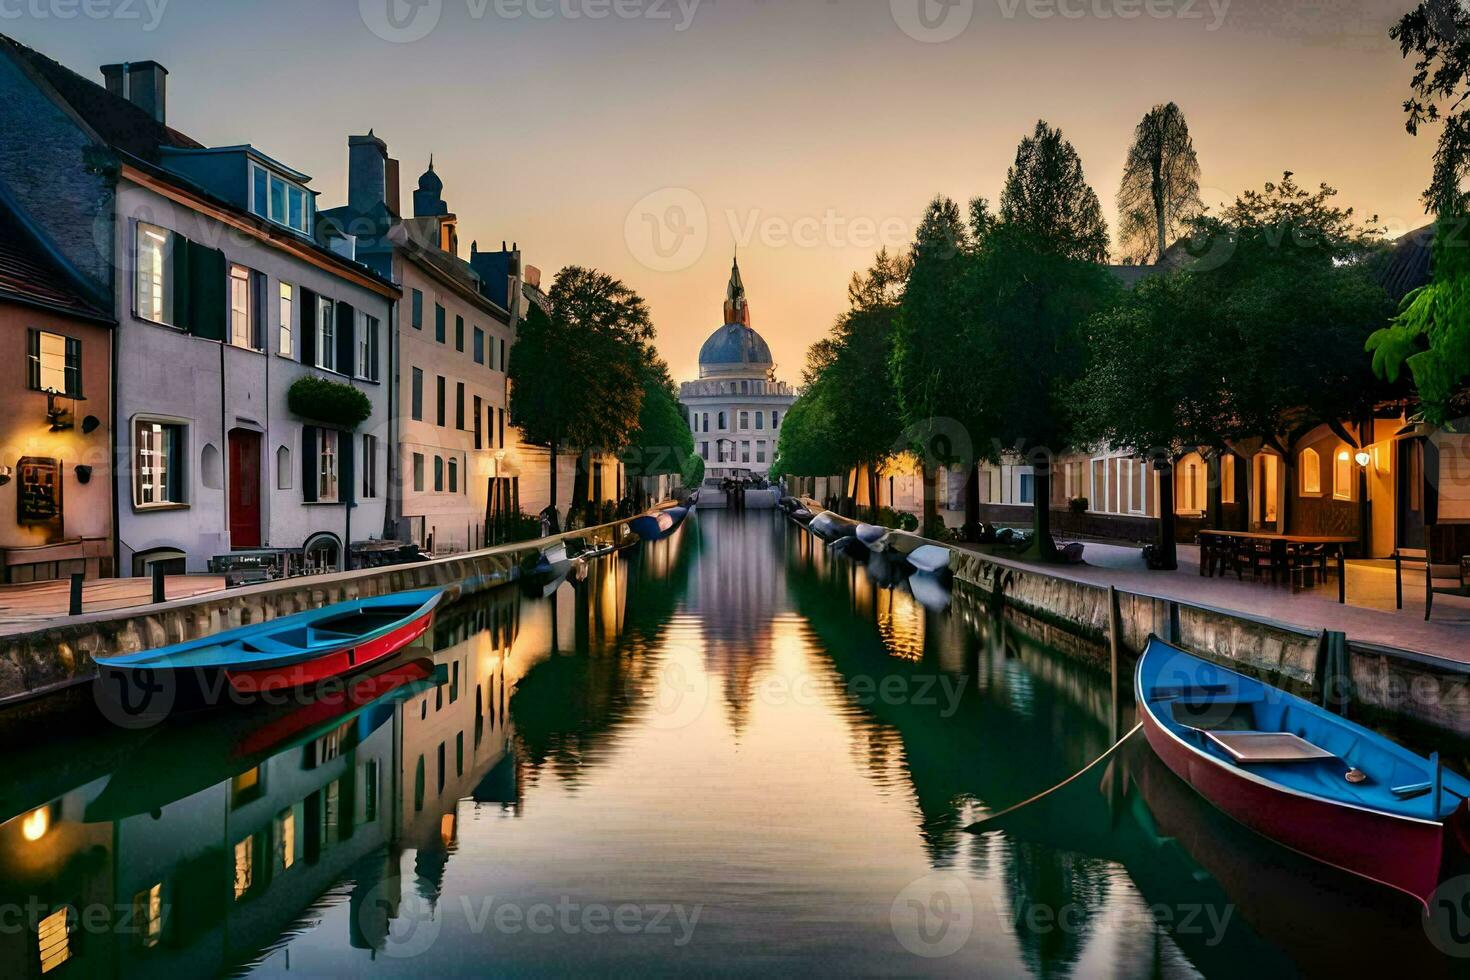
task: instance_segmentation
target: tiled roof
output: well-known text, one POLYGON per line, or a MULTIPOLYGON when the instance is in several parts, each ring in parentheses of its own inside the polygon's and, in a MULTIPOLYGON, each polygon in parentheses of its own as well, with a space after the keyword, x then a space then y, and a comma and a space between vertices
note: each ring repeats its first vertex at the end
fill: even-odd
POLYGON ((1436 228, 1432 223, 1409 232, 1397 239, 1374 269, 1374 275, 1396 303, 1409 293, 1430 282, 1432 247, 1436 228))
POLYGON ((60 312, 91 319, 108 320, 106 315, 86 300, 71 285, 62 268, 48 256, 34 239, 9 212, 0 206, 0 300, 8 299, 45 307, 60 312))
POLYGON ((111 94, 103 85, 86 78, 40 53, 0 33, 0 42, 16 57, 47 82, 57 93, 103 141, 138 158, 154 163, 159 161, 158 146, 202 148, 202 144, 154 119, 150 114, 127 100, 111 94))

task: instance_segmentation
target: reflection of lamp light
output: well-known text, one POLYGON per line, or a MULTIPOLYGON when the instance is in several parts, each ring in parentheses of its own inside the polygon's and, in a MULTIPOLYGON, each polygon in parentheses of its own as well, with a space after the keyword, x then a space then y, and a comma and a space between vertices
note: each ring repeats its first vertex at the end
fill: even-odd
POLYGON ((1366 468, 1372 460, 1372 454, 1366 449, 1359 449, 1354 457, 1355 462, 1361 467, 1366 468))
POLYGON ((40 840, 48 831, 50 826, 50 814, 49 807, 42 807, 33 811, 24 818, 21 827, 22 833, 25 839, 32 842, 40 840))

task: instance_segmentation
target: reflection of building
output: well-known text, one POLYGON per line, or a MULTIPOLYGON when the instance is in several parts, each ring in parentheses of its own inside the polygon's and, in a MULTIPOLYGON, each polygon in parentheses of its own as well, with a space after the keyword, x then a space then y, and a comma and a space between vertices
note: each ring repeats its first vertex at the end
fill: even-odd
POLYGON ((103 296, 88 297, 87 286, 47 254, 43 244, 0 202, 0 359, 13 366, 12 382, 4 386, 5 410, 0 413, 0 444, 7 448, 0 460, 0 581, 19 582, 63 578, 76 571, 94 577, 111 575, 113 551, 110 480, 112 320, 102 310, 109 305, 103 296))
POLYGON ((704 343, 699 356, 700 378, 681 385, 680 400, 687 412, 697 451, 705 462, 707 478, 766 476, 774 456, 780 425, 796 396, 791 387, 775 379, 775 366, 767 343, 751 326, 749 309, 737 262, 733 267, 724 306, 724 324, 704 343))

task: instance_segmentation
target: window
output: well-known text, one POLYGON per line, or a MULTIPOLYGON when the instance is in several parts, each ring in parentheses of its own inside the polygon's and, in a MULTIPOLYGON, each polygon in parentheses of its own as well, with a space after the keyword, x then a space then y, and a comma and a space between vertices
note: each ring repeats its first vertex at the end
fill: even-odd
POLYGON ((237 901, 247 895, 254 885, 254 838, 252 834, 237 842, 234 847, 234 896, 237 901))
POLYGON ((1128 512, 1134 514, 1144 514, 1147 508, 1146 489, 1148 466, 1143 460, 1129 458, 1120 460, 1122 466, 1120 477, 1124 484, 1120 488, 1120 498, 1124 501, 1128 512))
POLYGON ((750 441, 741 441, 741 463, 749 463, 751 460, 751 445, 750 441))
POLYGON ((502 338, 498 340, 499 358, 499 368, 502 372, 507 370, 506 349, 505 340, 502 338))
POLYGON ((739 428, 741 431, 745 431, 749 429, 749 415, 748 411, 739 411, 739 428))
POLYGON ((708 441, 701 441, 700 446, 700 455, 703 460, 708 461, 709 459, 709 445, 708 441))
POLYGON ((1221 500, 1223 504, 1236 504, 1236 456, 1232 453, 1226 452, 1221 455, 1220 464, 1221 500))
POLYGON ((288 490, 292 488, 292 465, 291 450, 283 445, 276 450, 276 483, 277 489, 288 490))
POLYGON ((726 431, 726 412, 718 412, 717 426, 719 431, 726 431))
POLYGON ((337 502, 339 495, 339 431, 330 429, 319 429, 317 484, 317 500, 323 502, 337 502))
POLYGON ((135 312, 141 318, 169 325, 175 325, 175 314, 173 300, 173 285, 169 260, 172 247, 172 233, 157 226, 139 222, 136 227, 136 261, 135 312))
POLYGON ((185 427, 181 424, 149 420, 138 420, 134 426, 134 505, 139 507, 185 504, 184 484, 184 463, 185 427))
POLYGON ((238 265, 230 265, 230 343, 235 346, 249 349, 255 346, 253 334, 253 306, 251 292, 251 269, 238 265))
POLYGON ((1207 471, 1203 459, 1196 454, 1191 453, 1182 460, 1176 471, 1175 477, 1176 513, 1183 514, 1197 514, 1206 511, 1208 497, 1207 486, 1207 471))
POLYGON ((80 359, 81 355, 80 341, 58 334, 31 328, 27 335, 27 383, 29 388, 36 391, 53 392, 71 397, 81 397, 80 359))
POLYGON ((336 354, 335 304, 329 298, 317 296, 316 301, 317 307, 316 341, 315 350, 317 367, 334 371, 338 369, 336 354))
POLYGON ((1333 495, 1336 500, 1352 500, 1352 459, 1347 449, 1340 449, 1334 459, 1334 472, 1333 495))
POLYGON ((293 325, 294 287, 290 284, 282 282, 279 286, 279 310, 278 314, 279 334, 279 353, 285 356, 292 356, 293 350, 293 325))
POLYGON ((704 412, 703 415, 703 432, 710 432, 710 416, 708 412, 704 412))
POLYGON ((502 449, 505 445, 505 409, 500 407, 497 411, 497 433, 498 441, 497 443, 502 449))
POLYGON ((436 376, 436 424, 441 427, 446 426, 446 379, 442 376, 436 376))
POLYGON ((455 458, 450 458, 447 463, 448 477, 448 488, 450 493, 459 493, 458 468, 458 460, 455 458))
POLYGON ((463 382, 456 382, 456 389, 455 416, 455 426, 457 430, 463 431, 465 427, 465 387, 463 382))
POLYGON ((1032 504, 1034 501, 1035 479, 1034 473, 1019 473, 1018 478, 1018 504, 1032 504))
POLYGON ((473 358, 475 363, 483 365, 485 356, 484 344, 485 336, 483 329, 475 327, 473 331, 473 358))
POLYGON ((464 352, 465 348, 465 322, 463 316, 456 315, 455 328, 455 347, 458 352, 464 352))
POLYGON ((377 436, 369 434, 362 434, 362 451, 360 463, 361 473, 361 498, 370 499, 377 497, 376 476, 377 436))
POLYGON ((779 412, 773 410, 771 414, 772 418, 772 428, 779 428, 779 412))
POLYGON ((444 459, 437 455, 434 458, 434 492, 443 492, 444 488, 444 459))
POLYGON ((764 430, 764 422, 765 416, 764 412, 758 411, 755 414, 755 428, 758 430, 764 430))
POLYGON ((424 296, 421 290, 413 288, 411 296, 411 323, 413 328, 420 330, 423 328, 423 314, 424 296))
POLYGON ((275 818, 275 858, 274 867, 277 872, 288 870, 296 863, 296 824, 295 811, 289 807, 280 811, 275 818))
POLYGON ((474 440, 474 448, 478 450, 483 448, 482 443, 482 398, 478 395, 473 397, 472 409, 474 440))
POLYGON ((413 453, 412 461, 413 473, 413 488, 415 492, 423 492, 425 489, 425 456, 421 453, 413 453))
POLYGON ((252 162, 251 198, 250 210, 259 216, 304 234, 310 234, 314 207, 313 199, 302 187, 283 178, 252 162))
MULTIPOLYGON (((756 463, 762 463, 766 462, 766 444, 765 440, 757 440, 756 445, 756 463)), ((757 413, 757 418, 761 418, 761 413, 757 413)))
POLYGON ((363 313, 360 328, 357 335, 358 359, 357 374, 360 378, 373 381, 378 381, 378 337, 379 319, 363 313))
POLYGON ((423 371, 417 367, 413 367, 411 374, 411 418, 422 422, 423 418, 423 386, 424 378, 423 371))
POLYGON ((74 915, 71 906, 63 906, 40 920, 38 924, 38 943, 40 970, 42 975, 55 969, 71 959, 73 953, 71 940, 75 927, 74 915))
POLYGON ((1317 494, 1321 492, 1321 474, 1320 457, 1315 450, 1309 448, 1302 451, 1300 455, 1301 481, 1301 489, 1304 494, 1317 494))
POLYGON ((150 887, 138 892, 134 896, 132 905, 135 934, 138 944, 146 949, 157 946, 161 939, 163 918, 162 883, 155 883, 150 887))
POLYGON ((441 305, 435 304, 435 338, 437 342, 442 344, 446 342, 446 309, 441 305))

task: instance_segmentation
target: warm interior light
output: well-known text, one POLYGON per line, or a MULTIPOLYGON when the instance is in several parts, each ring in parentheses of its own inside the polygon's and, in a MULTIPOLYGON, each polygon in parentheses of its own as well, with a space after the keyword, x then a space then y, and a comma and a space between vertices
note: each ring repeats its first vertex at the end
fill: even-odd
POLYGON ((24 838, 28 841, 36 841, 40 839, 48 832, 50 825, 50 816, 49 807, 42 807, 33 811, 23 819, 21 828, 24 838))

